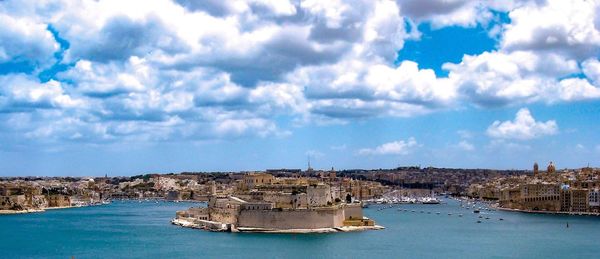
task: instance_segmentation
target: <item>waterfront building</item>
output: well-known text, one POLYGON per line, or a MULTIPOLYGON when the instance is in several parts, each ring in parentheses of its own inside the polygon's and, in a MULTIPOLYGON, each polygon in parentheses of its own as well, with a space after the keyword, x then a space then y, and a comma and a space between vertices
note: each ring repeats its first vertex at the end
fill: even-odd
POLYGON ((589 211, 598 213, 599 211, 600 213, 600 190, 596 188, 589 191, 588 196, 588 201, 589 211))
POLYGON ((569 213, 600 213, 600 170, 597 168, 586 167, 576 170, 566 170, 556 171, 554 163, 550 162, 548 166, 548 173, 530 176, 524 175, 516 176, 498 177, 488 181, 471 185, 468 190, 470 197, 475 197, 492 200, 498 200, 498 205, 505 208, 533 211, 564 212, 569 213))
POLYGON ((546 183, 534 183, 532 184, 526 184, 522 186, 521 191, 521 204, 524 209, 540 210, 549 211, 556 211, 560 209, 560 189, 558 184, 546 183))
POLYGON ((588 202, 589 197, 588 196, 588 190, 584 189, 572 189, 571 192, 571 211, 574 212, 587 212, 589 207, 588 202))
POLYGON ((243 182, 242 188, 245 189, 250 189, 263 185, 269 185, 273 184, 274 180, 275 179, 273 175, 266 173, 248 173, 244 178, 242 184, 243 182))

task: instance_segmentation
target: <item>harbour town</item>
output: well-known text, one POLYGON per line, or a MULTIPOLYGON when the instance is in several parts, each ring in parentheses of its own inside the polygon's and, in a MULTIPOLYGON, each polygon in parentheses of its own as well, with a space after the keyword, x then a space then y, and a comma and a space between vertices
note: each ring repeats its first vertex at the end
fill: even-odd
POLYGON ((541 170, 538 164, 534 162, 532 173, 515 176, 496 177, 484 182, 471 185, 468 192, 470 197, 496 202, 496 206, 501 209, 537 213, 552 213, 600 216, 600 172, 598 168, 585 167, 578 169, 566 169, 558 170, 553 162, 549 162, 545 170, 541 170))
MULTIPOLYGON (((242 172, 190 172, 162 174, 147 174, 128 177, 0 177, 0 214, 39 212, 49 209, 102 205, 114 200, 200 201, 209 206, 177 212, 174 223, 215 230, 227 230, 270 229, 265 221, 257 225, 249 224, 246 215, 263 213, 283 222, 279 215, 287 215, 291 218, 304 214, 321 215, 323 211, 335 216, 327 219, 328 224, 316 224, 313 228, 337 228, 347 226, 376 226, 372 219, 363 219, 360 208, 369 204, 424 203, 437 203, 436 196, 442 195, 484 201, 500 209, 528 212, 600 215, 600 169, 588 167, 576 169, 556 169, 556 165, 551 162, 542 170, 536 162, 531 170, 451 169, 413 166, 388 169, 360 170, 316 170, 309 167, 305 169, 270 169, 262 171, 242 172)), ((280 229, 305 229, 300 225, 288 225, 280 229)), ((310 221, 301 222, 310 225, 310 221)))
MULTIPOLYGON (((97 240, 103 240, 96 250, 107 256, 120 257, 124 254, 135 257, 201 254, 212 257, 254 257, 260 254, 249 247, 258 247, 276 257, 288 255, 286 251, 304 255, 290 257, 318 256, 337 248, 341 257, 369 257, 370 250, 353 250, 352 241, 373 247, 387 247, 376 252, 380 256, 435 257, 441 251, 427 249, 429 242, 438 242, 450 258, 487 253, 509 257, 513 252, 504 248, 515 244, 508 240, 519 240, 528 249, 520 255, 533 256, 566 249, 564 241, 567 237, 585 246, 593 245, 588 237, 600 230, 589 193, 595 191, 594 183, 598 168, 563 169, 557 170, 553 162, 546 170, 499 170, 402 167, 391 169, 359 170, 273 169, 249 172, 231 172, 160 174, 147 174, 128 177, 34 178, 1 178, 2 214, 29 213, 25 215, 0 215, 0 234, 14 233, 14 238, 0 245, 7 255, 27 255, 31 257, 49 253, 65 256, 95 257, 89 250, 75 250, 42 246, 38 249, 25 252, 14 250, 33 236, 50 236, 59 229, 72 234, 58 236, 56 242, 72 242, 84 247, 96 245, 97 240), (587 186, 587 200, 576 199, 586 206, 586 211, 565 210, 543 205, 558 201, 563 205, 566 191, 579 190, 587 186), (533 190, 541 195, 550 191, 541 191, 530 184, 560 185, 558 198, 531 200, 533 190), (149 248, 131 250, 130 241, 158 244, 149 248), (328 249, 305 251, 305 242, 316 248, 324 241, 328 249), (544 238, 548 240, 542 247, 525 245, 544 238), (498 195, 512 192, 512 203, 498 195), (265 242, 270 242, 287 250, 272 249, 265 242), (412 244, 410 249, 399 249, 397 244, 412 244), (454 179, 463 179, 470 184, 455 184, 454 179), (232 249, 213 249, 224 245, 232 249), (480 240, 494 240, 493 244, 480 240), (548 239, 546 232, 554 234, 548 239), (522 231, 530 233, 524 237, 522 231)), ((588 249, 580 249, 570 255, 589 256, 588 249)))

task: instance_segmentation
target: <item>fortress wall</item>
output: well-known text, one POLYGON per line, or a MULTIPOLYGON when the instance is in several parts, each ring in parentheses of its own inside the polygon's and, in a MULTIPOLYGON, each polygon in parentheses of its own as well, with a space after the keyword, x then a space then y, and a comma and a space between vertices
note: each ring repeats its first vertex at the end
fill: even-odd
POLYGON ((213 221, 230 224, 235 224, 237 219, 237 210, 239 209, 233 208, 210 208, 209 211, 210 220, 213 221))
POLYGON ((265 194, 262 200, 269 202, 273 202, 276 208, 294 208, 307 207, 307 197, 304 193, 293 195, 289 194, 272 193, 274 194, 265 194))
POLYGON ((345 217, 347 219, 362 219, 363 217, 363 213, 362 208, 360 204, 348 204, 344 207, 345 217))
POLYGON ((324 228, 339 227, 343 225, 344 217, 344 209, 329 209, 313 209, 291 210, 275 211, 277 210, 241 210, 238 220, 238 227, 251 227, 275 229, 303 229, 324 228))

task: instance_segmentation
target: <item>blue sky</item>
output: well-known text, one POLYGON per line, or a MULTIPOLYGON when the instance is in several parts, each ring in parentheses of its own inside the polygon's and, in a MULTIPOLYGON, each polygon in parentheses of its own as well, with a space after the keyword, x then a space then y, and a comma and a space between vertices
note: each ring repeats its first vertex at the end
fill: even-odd
POLYGON ((154 172, 263 170, 269 168, 305 168, 309 156, 315 168, 388 168, 407 165, 478 168, 530 168, 534 161, 544 164, 552 160, 560 167, 600 166, 600 123, 600 3, 593 1, 513 1, 419 0, 333 1, 208 1, 202 4, 181 0, 129 1, 45 1, 0 1, 0 175, 129 175, 154 172))

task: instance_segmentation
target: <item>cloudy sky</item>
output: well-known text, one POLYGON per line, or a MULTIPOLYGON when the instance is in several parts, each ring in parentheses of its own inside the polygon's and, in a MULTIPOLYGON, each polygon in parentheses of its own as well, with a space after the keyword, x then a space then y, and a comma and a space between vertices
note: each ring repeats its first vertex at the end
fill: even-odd
POLYGON ((600 1, 526 0, 327 0, 200 0, 99 0, 0 0, 0 175, 128 175, 153 172, 233 170, 259 170, 269 168, 305 168, 308 156, 316 168, 387 168, 403 165, 482 168, 530 168, 534 161, 544 164, 551 160, 560 167, 600 166, 600 1))

